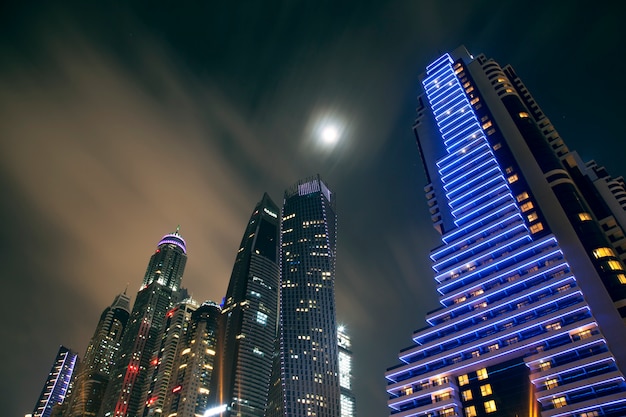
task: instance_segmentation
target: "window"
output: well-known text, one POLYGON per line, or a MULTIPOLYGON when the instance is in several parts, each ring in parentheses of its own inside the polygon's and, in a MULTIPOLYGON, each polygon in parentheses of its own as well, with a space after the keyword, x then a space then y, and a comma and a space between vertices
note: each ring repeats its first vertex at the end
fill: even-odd
POLYGON ((577 332, 577 336, 581 339, 585 339, 591 337, 591 330, 589 329, 585 330, 583 330, 578 333, 577 332))
POLYGON ((492 394, 492 389, 490 384, 485 384, 480 387, 482 397, 487 396, 492 394))
POLYGON ((507 178, 507 180, 509 183, 513 183, 517 181, 519 179, 517 174, 513 174, 507 178))
POLYGON ((492 122, 490 121, 488 121, 482 125, 483 130, 484 129, 487 129, 492 126, 492 122))
POLYGON ((475 358, 480 356, 480 351, 478 350, 476 350, 471 352, 472 357, 475 358))
POLYGON ((413 392, 413 388, 411 387, 407 387, 402 391, 404 391, 404 395, 411 395, 413 392))
POLYGON ((513 171, 513 167, 511 166, 507 167, 505 170, 506 174, 511 174, 513 171))
POLYGON ((543 362, 539 364, 539 367, 542 372, 543 371, 547 370, 551 368, 551 362, 543 362))
POLYGON ((591 215, 589 213, 583 212, 584 213, 579 213, 578 216, 580 221, 591 221, 592 219, 591 215))
POLYGON ((529 196, 528 192, 522 192, 516 196, 517 201, 520 202, 525 200, 529 198, 529 196))
POLYGON ((545 328, 547 331, 551 331, 558 330, 562 327, 561 326, 560 322, 556 322, 556 323, 549 324, 545 326, 545 328))
POLYGON ((563 396, 561 397, 554 398, 553 397, 552 402, 555 408, 560 408, 566 406, 567 404, 566 398, 563 396))
POLYGON ((622 284, 626 284, 626 275, 624 274, 617 274, 617 277, 620 283, 622 284))
POLYGON ((590 412, 585 412, 580 414, 579 416, 582 417, 598 417, 599 415, 598 411, 588 411, 590 412))
POLYGON ((471 106, 472 105, 473 105, 477 103, 480 99, 478 97, 476 97, 474 98, 470 101, 471 106))
POLYGON ((488 373, 485 367, 477 371, 477 374, 478 380, 483 380, 488 378, 488 373))
POLYGON ((473 406, 465 407, 465 417, 476 417, 477 415, 476 411, 475 406, 471 405, 473 406))
POLYGON ((525 212, 533 208, 535 208, 534 207, 533 203, 529 201, 521 205, 520 208, 522 212, 525 212))
POLYGON ((550 389, 554 388, 558 386, 558 382, 556 378, 552 378, 545 381, 545 385, 546 389, 550 389))
POLYGON ((445 417, 452 417, 456 415, 455 410, 452 408, 446 408, 441 411, 440 416, 445 417))
POLYGON ((614 251, 611 248, 607 247, 599 247, 601 248, 597 248, 592 251, 593 255, 596 259, 612 256, 616 256, 614 251))
POLYGON ((530 117, 529 113, 525 112, 519 112, 518 115, 521 119, 528 118, 530 117))
POLYGON ((485 413, 492 413, 496 411, 497 411, 496 405, 494 400, 491 400, 484 402, 485 413))
POLYGON ((459 376, 458 379, 459 386, 463 386, 469 384, 469 379, 467 374, 466 374, 459 376))
POLYGON ((462 391, 462 395, 463 401, 469 401, 473 399, 472 391, 468 389, 469 390, 462 391))
POLYGON ((495 344, 489 345, 487 348, 489 352, 491 352, 499 349, 499 345, 497 343, 495 344))
POLYGON ((537 223, 530 226, 530 232, 534 234, 540 231, 544 228, 542 223, 540 222, 537 223))
POLYGON ((610 270, 623 270, 622 266, 620 262, 616 260, 609 260, 606 264, 610 270))
POLYGON ((528 214, 527 218, 529 222, 533 222, 537 220, 538 220, 538 216, 536 212, 535 212, 528 214))

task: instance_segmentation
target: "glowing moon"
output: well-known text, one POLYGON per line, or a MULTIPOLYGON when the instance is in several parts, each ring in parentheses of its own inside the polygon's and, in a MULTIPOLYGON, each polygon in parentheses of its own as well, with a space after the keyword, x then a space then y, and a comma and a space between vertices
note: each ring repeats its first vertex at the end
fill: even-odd
POLYGON ((338 129, 334 126, 330 125, 323 128, 321 132, 321 138, 325 144, 334 144, 339 138, 339 133, 338 129))

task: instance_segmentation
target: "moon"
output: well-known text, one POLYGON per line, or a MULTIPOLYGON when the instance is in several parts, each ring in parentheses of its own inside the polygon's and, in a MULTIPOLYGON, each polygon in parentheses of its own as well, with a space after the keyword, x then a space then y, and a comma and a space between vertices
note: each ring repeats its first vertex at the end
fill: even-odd
POLYGON ((324 143, 328 145, 331 145, 336 143, 339 138, 339 131, 337 127, 333 125, 329 125, 325 127, 324 127, 321 132, 321 138, 324 143))

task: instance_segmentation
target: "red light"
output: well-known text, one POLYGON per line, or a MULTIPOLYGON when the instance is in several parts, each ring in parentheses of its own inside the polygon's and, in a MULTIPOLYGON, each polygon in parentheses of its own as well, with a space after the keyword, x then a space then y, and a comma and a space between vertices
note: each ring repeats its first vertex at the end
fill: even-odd
POLYGON ((155 253, 160 253, 160 249, 156 249, 155 253))
POLYGON ((156 366, 158 363, 158 358, 154 358, 151 362, 152 366, 156 366))
POLYGON ((176 386, 175 388, 173 388, 172 392, 174 393, 178 392, 182 390, 182 385, 180 385, 176 386))

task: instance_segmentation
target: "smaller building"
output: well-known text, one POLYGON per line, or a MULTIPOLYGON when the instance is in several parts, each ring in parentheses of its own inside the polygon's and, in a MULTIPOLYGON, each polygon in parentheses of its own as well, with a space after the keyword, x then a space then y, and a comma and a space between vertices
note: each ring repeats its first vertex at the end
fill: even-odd
POLYGON ((340 325, 337 330, 337 338, 339 350, 338 359, 339 371, 341 417, 353 417, 356 415, 355 396, 352 390, 352 383, 353 379, 352 370, 352 358, 351 341, 346 331, 345 326, 340 325))
POLYGON ((53 407, 58 404, 62 404, 64 401, 74 374, 74 370, 78 361, 78 354, 65 346, 60 347, 32 414, 33 417, 50 417, 53 407))

